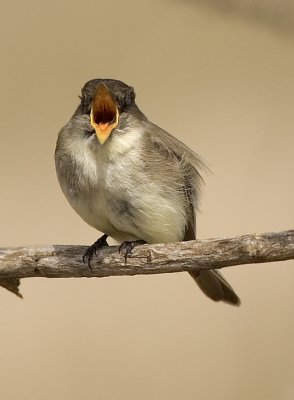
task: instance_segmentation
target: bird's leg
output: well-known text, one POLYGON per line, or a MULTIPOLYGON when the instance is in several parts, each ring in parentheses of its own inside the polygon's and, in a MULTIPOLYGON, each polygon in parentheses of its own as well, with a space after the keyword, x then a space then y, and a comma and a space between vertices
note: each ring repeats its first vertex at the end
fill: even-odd
POLYGON ((96 257, 97 255, 97 250, 98 250, 105 246, 108 246, 107 239, 108 235, 106 234, 104 234, 90 246, 88 247, 83 256, 83 260, 84 264, 87 260, 87 262, 89 269, 93 269, 91 267, 91 261, 95 253, 96 257))
POLYGON ((125 251, 125 256, 124 254, 125 262, 126 264, 127 262, 127 258, 130 258, 132 253, 132 251, 135 247, 139 245, 145 244, 147 243, 143 240, 137 240, 133 241, 125 241, 120 245, 119 249, 119 253, 121 253, 124 249, 125 251))

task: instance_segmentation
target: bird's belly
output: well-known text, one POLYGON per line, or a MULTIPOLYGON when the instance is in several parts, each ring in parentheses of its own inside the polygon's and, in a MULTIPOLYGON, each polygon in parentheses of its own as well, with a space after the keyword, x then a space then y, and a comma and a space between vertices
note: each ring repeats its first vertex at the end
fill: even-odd
POLYGON ((107 219, 118 232, 125 232, 125 234, 134 236, 136 238, 144 240, 148 243, 155 243, 179 241, 183 239, 186 222, 185 206, 175 198, 169 198, 157 192, 148 191, 148 185, 139 185, 134 193, 129 187, 119 195, 115 192, 111 199, 105 204, 107 219))
POLYGON ((68 198, 71 205, 81 218, 91 226, 102 232, 107 234, 118 241, 143 239, 148 243, 170 242, 182 240, 185 228, 185 216, 183 204, 179 204, 176 199, 171 199, 148 190, 148 187, 138 187, 135 194, 128 188, 115 188, 111 191, 107 190, 98 191, 87 198, 68 198))
POLYGON ((89 173, 85 168, 80 171, 80 177, 82 172, 83 178, 77 177, 71 185, 61 179, 61 185, 65 195, 73 208, 80 216, 89 225, 119 241, 141 239, 149 243, 170 242, 183 240, 186 223, 186 205, 183 197, 175 187, 167 186, 160 181, 153 179, 145 179, 145 175, 140 173, 140 167, 136 168, 134 174, 129 166, 129 160, 122 160, 104 165, 100 165, 99 174, 89 173))
POLYGON ((71 206, 84 221, 99 231, 108 235, 118 241, 141 239, 135 235, 130 228, 130 219, 123 218, 123 201, 116 200, 112 199, 105 195, 104 191, 97 191, 97 193, 92 193, 86 197, 74 197, 66 196, 71 206), (121 219, 124 219, 124 223, 120 223, 121 219))
POLYGON ((72 207, 80 216, 83 220, 91 226, 102 232, 106 233, 112 229, 111 224, 108 220, 105 209, 105 204, 101 200, 93 202, 93 199, 82 199, 76 198, 78 199, 68 199, 72 207))

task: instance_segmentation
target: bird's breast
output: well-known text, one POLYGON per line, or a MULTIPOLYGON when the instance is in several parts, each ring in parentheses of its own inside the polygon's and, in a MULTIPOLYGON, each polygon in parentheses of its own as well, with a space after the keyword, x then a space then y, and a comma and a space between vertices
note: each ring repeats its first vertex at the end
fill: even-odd
POLYGON ((64 164, 59 179, 62 189, 69 202, 74 209, 88 224, 118 240, 142 239, 149 243, 177 241, 182 239, 186 223, 186 211, 185 198, 181 195, 175 179, 167 179, 171 175, 169 170, 163 177, 158 170, 154 174, 154 168, 147 164, 139 142, 126 140, 123 136, 119 136, 117 140, 103 146, 96 152, 87 147, 81 148, 71 156, 71 161, 64 164))

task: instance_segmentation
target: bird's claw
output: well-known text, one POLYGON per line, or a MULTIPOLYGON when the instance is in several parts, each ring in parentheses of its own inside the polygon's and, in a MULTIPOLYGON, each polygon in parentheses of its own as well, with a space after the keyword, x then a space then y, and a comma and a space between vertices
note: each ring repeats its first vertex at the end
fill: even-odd
POLYGON ((86 263, 87 261, 87 264, 90 270, 92 270, 91 263, 91 261, 94 255, 97 256, 97 250, 98 250, 105 246, 108 246, 107 239, 108 235, 105 234, 99 238, 95 243, 88 247, 83 256, 83 263, 86 263))
POLYGON ((143 240, 137 240, 133 241, 125 241, 120 245, 119 249, 119 253, 122 253, 120 252, 125 251, 124 257, 125 261, 125 263, 127 263, 127 259, 131 257, 132 251, 135 247, 139 245, 145 244, 147 243, 143 240))

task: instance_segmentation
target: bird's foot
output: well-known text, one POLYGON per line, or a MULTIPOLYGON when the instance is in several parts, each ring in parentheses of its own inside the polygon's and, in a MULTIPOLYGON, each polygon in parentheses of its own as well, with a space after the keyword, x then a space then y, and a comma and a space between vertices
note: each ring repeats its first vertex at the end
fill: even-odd
POLYGON ((145 244, 147 243, 143 240, 136 240, 134 241, 125 241, 120 245, 119 249, 119 253, 122 253, 120 252, 125 251, 124 257, 125 261, 125 263, 127 263, 127 259, 130 258, 131 258, 132 251, 135 247, 139 245, 145 244))
POLYGON ((83 256, 83 262, 86 263, 86 261, 90 270, 91 270, 91 261, 94 255, 97 256, 97 250, 98 250, 105 246, 108 246, 107 239, 108 235, 105 234, 101 236, 95 243, 88 247, 83 256))

